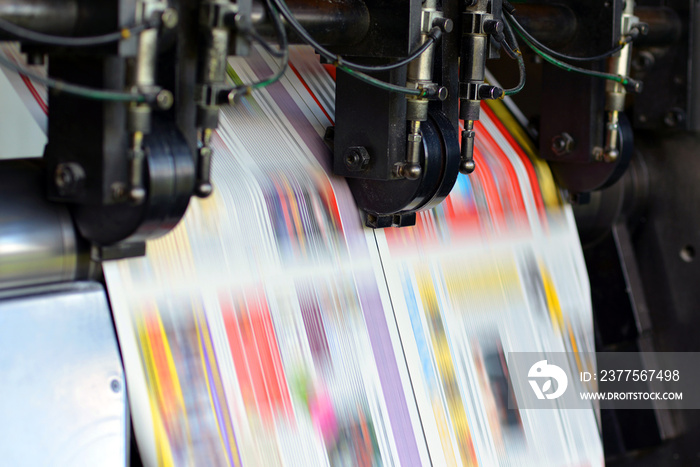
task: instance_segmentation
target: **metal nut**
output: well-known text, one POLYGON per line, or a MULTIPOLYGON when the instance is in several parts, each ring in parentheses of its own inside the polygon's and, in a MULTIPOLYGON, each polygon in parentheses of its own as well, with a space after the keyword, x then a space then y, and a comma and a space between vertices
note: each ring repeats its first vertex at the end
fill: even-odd
POLYGON ((664 117, 664 122, 667 127, 672 128, 678 127, 685 122, 686 118, 685 112, 679 108, 673 108, 668 111, 664 117))
POLYGON ((575 141, 571 135, 565 132, 552 138, 552 144, 551 148, 555 155, 559 156, 563 156, 572 152, 575 146, 575 141))
POLYGON ((412 142, 421 142, 422 140, 422 135, 420 134, 409 134, 407 137, 407 141, 412 142))
POLYGON ((348 147, 345 152, 345 162, 346 168, 350 171, 361 171, 365 170, 368 166, 370 161, 370 157, 368 152, 365 147, 359 146, 352 147, 348 147))
POLYGON ((73 162, 66 163, 61 163, 56 166, 54 177, 54 183, 60 196, 67 196, 76 194, 82 187, 84 182, 85 176, 84 170, 80 164, 73 162))

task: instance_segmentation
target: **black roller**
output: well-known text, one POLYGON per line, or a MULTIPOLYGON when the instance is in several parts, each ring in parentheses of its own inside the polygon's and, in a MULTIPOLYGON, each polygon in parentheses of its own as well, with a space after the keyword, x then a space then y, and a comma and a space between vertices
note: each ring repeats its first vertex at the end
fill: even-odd
POLYGON ((109 245, 120 241, 131 242, 140 242, 163 235, 175 226, 184 214, 194 190, 195 170, 193 157, 181 132, 170 125, 158 124, 156 119, 153 132, 143 140, 147 155, 146 160, 147 199, 143 204, 136 206, 127 202, 111 206, 97 205, 75 205, 73 210, 74 220, 82 236, 99 245, 109 245))
POLYGON ((74 229, 67 207, 62 204, 49 202, 44 198, 42 190, 42 174, 39 160, 17 160, 15 161, 0 161, 0 195, 3 201, 0 205, 0 290, 51 283, 72 281, 84 277, 84 270, 81 258, 81 243, 74 229))
POLYGON ((423 169, 423 176, 417 180, 398 179, 390 181, 349 178, 348 183, 358 205, 368 216, 370 227, 380 227, 399 224, 391 219, 412 214, 418 211, 431 208, 440 203, 449 193, 456 181, 459 169, 460 155, 457 133, 443 112, 431 112, 427 121, 423 122, 421 126, 422 138, 421 165, 423 169))

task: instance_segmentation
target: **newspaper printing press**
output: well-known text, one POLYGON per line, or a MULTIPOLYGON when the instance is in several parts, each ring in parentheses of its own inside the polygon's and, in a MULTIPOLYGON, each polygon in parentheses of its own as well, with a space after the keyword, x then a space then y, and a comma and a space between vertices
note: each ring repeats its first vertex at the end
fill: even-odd
MULTIPOLYGON (((530 1, 509 3, 501 0, 288 0, 105 0, 0 0, 0 39, 19 42, 29 64, 47 64, 47 77, 36 77, 4 58, 3 67, 39 80, 55 91, 49 97, 48 141, 42 159, 2 161, 0 172, 0 366, 11 382, 0 392, 3 419, 1 456, 6 458, 39 445, 48 452, 60 445, 65 424, 88 424, 97 413, 112 415, 110 424, 93 427, 96 433, 121 433, 121 443, 92 444, 94 460, 108 454, 133 463, 123 371, 106 292, 100 281, 101 262, 145 254, 145 240, 166 234, 180 221, 192 196, 206 197, 215 189, 210 180, 212 130, 217 128, 219 109, 251 91, 248 87, 231 87, 226 78, 227 56, 248 54, 252 44, 308 43, 337 70, 336 123, 325 135, 334 152, 333 173, 346 177, 367 227, 412 226, 416 212, 436 205, 448 195, 459 173, 474 171, 473 143, 481 101, 514 94, 520 117, 574 208, 592 287, 598 350, 697 351, 700 262, 700 227, 695 202, 700 199, 697 157, 700 102, 695 2, 646 0, 530 1), (579 64, 587 73, 573 73, 556 65, 561 61, 579 64), (516 35, 550 58, 519 49, 516 35), (520 83, 509 90, 486 78, 486 65, 500 83, 520 83)), ((662 453, 691 450, 695 413, 672 414, 650 411, 606 412, 602 426, 607 458, 625 462, 643 448, 662 453)))

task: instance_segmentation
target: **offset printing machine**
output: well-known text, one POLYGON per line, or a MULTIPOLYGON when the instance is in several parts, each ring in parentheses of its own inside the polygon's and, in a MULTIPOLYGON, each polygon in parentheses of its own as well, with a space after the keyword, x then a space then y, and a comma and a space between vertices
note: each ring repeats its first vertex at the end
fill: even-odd
MULTIPOLYGON (((345 177, 368 227, 412 226, 417 211, 435 206, 448 195, 458 175, 474 171, 473 144, 481 100, 510 97, 566 197, 574 204, 592 287, 598 350, 698 351, 700 287, 700 218, 696 209, 699 193, 700 66, 695 2, 674 0, 530 0, 343 0, 0 0, 0 40, 19 42, 29 64, 47 64, 48 76, 37 76, 0 56, 0 65, 49 86, 48 143, 41 159, 0 162, 0 368, 9 379, 0 390, 2 413, 0 459, 21 462, 39 443, 46 452, 63 452, 61 434, 71 426, 89 425, 96 411, 110 420, 83 433, 87 440, 122 440, 93 442, 95 465, 104 457, 138 464, 138 455, 129 456, 131 442, 122 366, 105 290, 100 283, 101 262, 145 254, 145 240, 166 234, 180 221, 192 196, 205 197, 212 193, 210 137, 217 126, 219 109, 266 83, 233 87, 226 80, 226 56, 248 54, 253 43, 276 51, 286 65, 288 43, 307 43, 337 69, 336 125, 327 132, 335 174, 345 177), (486 66, 496 79, 486 80, 486 66)), ((658 465, 675 455, 698 459, 692 442, 697 416, 693 410, 678 414, 651 410, 603 413, 603 434, 607 459, 621 464, 658 465)))

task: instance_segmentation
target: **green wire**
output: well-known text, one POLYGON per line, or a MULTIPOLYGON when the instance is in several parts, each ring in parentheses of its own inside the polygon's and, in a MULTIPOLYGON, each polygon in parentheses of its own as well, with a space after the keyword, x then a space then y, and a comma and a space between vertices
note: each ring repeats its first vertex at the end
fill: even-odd
POLYGON ((504 93, 505 96, 511 96, 516 94, 520 92, 524 88, 525 82, 525 64, 523 59, 522 54, 518 48, 514 53, 516 54, 516 59, 518 64, 519 70, 519 82, 515 88, 505 90, 504 93))
MULTIPOLYGON (((236 74, 231 65, 227 63, 227 73, 235 85, 231 92, 236 100, 239 96, 246 97, 250 95, 252 90, 261 89, 275 83, 280 80, 288 67, 289 61, 289 50, 288 41, 282 20, 277 9, 271 0, 267 0, 267 5, 279 38, 279 43, 281 62, 280 66, 274 74, 262 80, 248 84, 244 84, 236 74)), ((267 49, 274 57, 275 51, 263 43, 263 48, 267 49)))
POLYGON ((589 70, 571 65, 560 61, 549 55, 535 46, 521 33, 517 27, 514 27, 515 31, 526 44, 538 55, 551 64, 565 70, 566 71, 579 73, 584 75, 608 80, 620 83, 620 84, 625 85, 629 84, 629 79, 623 76, 589 70))
POLYGON ((116 91, 100 90, 96 89, 92 90, 74 85, 57 81, 50 87, 55 92, 63 92, 87 99, 116 102, 130 102, 143 103, 147 100, 145 96, 141 94, 130 94, 116 91))
POLYGON ((25 76, 33 81, 41 83, 56 92, 63 92, 87 99, 117 102, 146 102, 146 97, 142 94, 132 94, 124 92, 105 90, 74 84, 68 83, 51 78, 41 76, 26 69, 1 55, 0 56, 0 66, 10 69, 21 75, 25 76))

